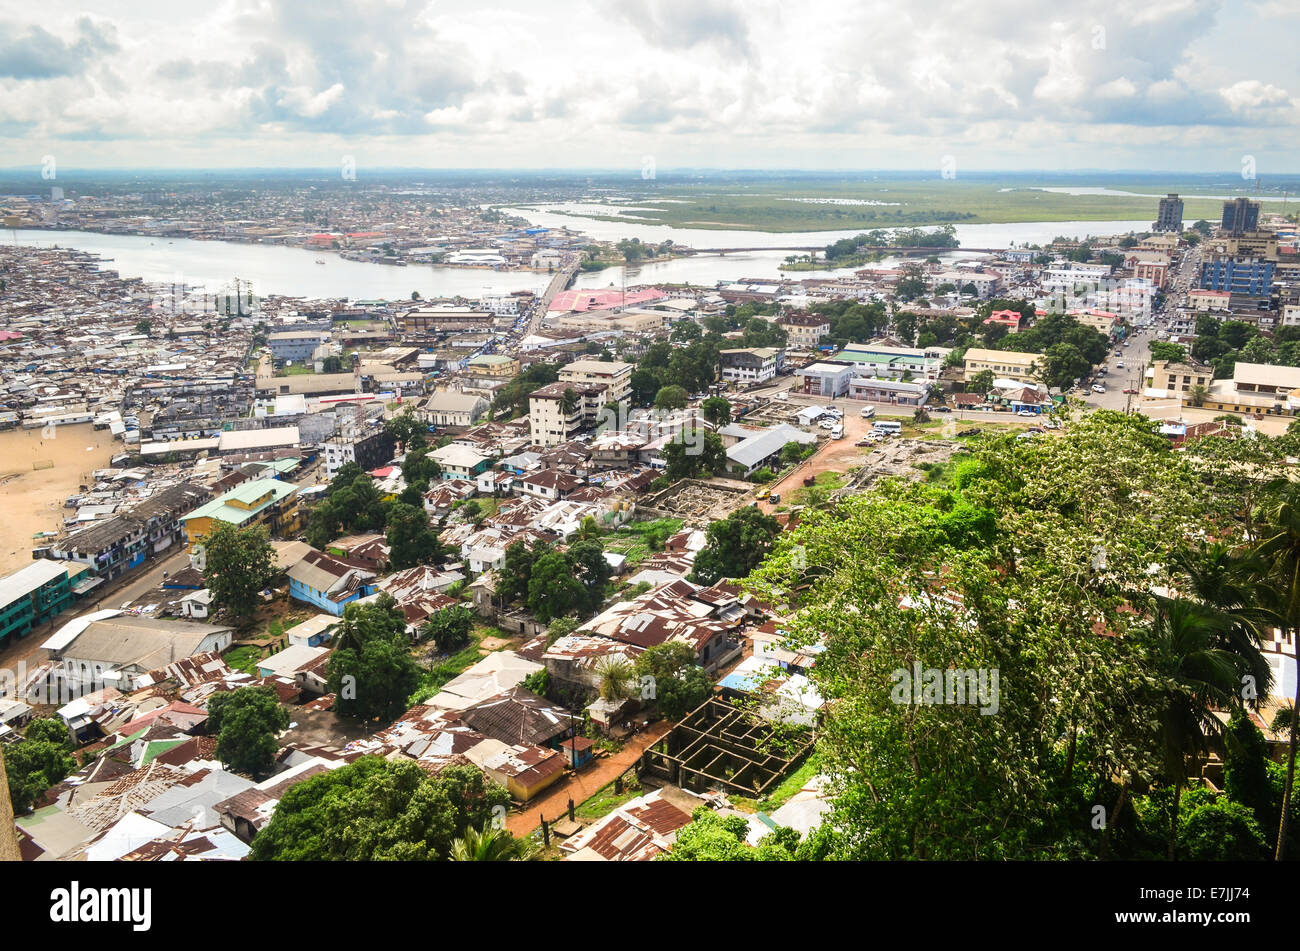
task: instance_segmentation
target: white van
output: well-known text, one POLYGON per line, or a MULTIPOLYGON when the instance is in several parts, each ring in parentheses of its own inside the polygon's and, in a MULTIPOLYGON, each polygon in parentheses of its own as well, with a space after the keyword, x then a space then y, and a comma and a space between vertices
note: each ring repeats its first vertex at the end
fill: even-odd
POLYGON ((844 426, 837 423, 831 431, 831 439, 840 439, 844 437, 844 426))
POLYGON ((877 421, 873 423, 873 430, 887 434, 897 434, 901 432, 901 423, 897 421, 877 421))
POLYGON ((860 413, 861 418, 870 419, 874 417, 875 413, 874 407, 868 406, 862 409, 860 413))

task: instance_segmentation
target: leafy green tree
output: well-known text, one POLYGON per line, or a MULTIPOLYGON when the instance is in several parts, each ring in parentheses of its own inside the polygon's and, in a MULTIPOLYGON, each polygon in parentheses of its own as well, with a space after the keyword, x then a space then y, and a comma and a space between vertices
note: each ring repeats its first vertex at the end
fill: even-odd
POLYGON ((696 660, 695 652, 686 644, 674 641, 650 647, 635 660, 635 671, 638 678, 653 677, 655 702, 666 717, 675 721, 702 704, 712 691, 712 683, 696 660))
POLYGON ((671 482, 684 478, 692 478, 702 475, 717 475, 724 471, 726 464, 726 452, 717 433, 704 430, 693 430, 689 432, 684 431, 664 447, 665 474, 671 482))
POLYGON ((535 564, 540 557, 551 550, 551 546, 544 543, 529 545, 521 540, 506 547, 504 566, 498 573, 497 593, 508 603, 527 599, 529 591, 529 584, 535 564))
POLYGON ((343 619, 327 669, 328 690, 336 695, 335 708, 340 715, 369 720, 390 720, 406 710, 408 699, 417 688, 421 679, 420 670, 410 653, 405 617, 391 595, 383 594, 373 602, 364 605, 350 604, 345 608, 343 619))
POLYGON ((717 396, 711 396, 701 402, 700 409, 704 420, 718 426, 724 426, 731 422, 732 416, 732 410, 731 403, 724 398, 717 396))
POLYGON ((1150 343, 1150 353, 1152 361, 1184 362, 1187 358, 1187 351, 1185 347, 1179 344, 1156 340, 1150 343))
POLYGON ((982 397, 988 393, 992 388, 996 377, 993 371, 986 369, 974 374, 967 384, 967 392, 976 394, 982 397))
POLYGON ((635 678, 635 667, 625 659, 616 655, 608 655, 597 662, 594 669, 597 679, 599 696, 606 701, 617 701, 626 699, 632 695, 635 678))
POLYGON ((72 754, 72 743, 66 726, 59 720, 52 718, 37 718, 27 724, 22 741, 0 745, 0 754, 7 777, 9 795, 15 814, 26 814, 46 790, 60 782, 76 769, 76 762, 72 754))
POLYGON ((529 840, 515 837, 503 827, 489 825, 481 829, 469 827, 463 835, 454 841, 448 858, 453 861, 528 861, 537 859, 540 855, 540 849, 529 840))
POLYGON ((581 581, 586 591, 582 606, 585 610, 594 611, 604 599, 606 586, 613 574, 613 569, 604 555, 603 547, 599 540, 585 540, 574 543, 564 554, 573 575, 581 581))
POLYGON ((443 609, 432 615, 424 628, 423 635, 433 640, 439 652, 445 654, 450 654, 469 644, 474 618, 473 612, 463 605, 454 605, 443 609))
POLYGON ((699 324, 692 320, 682 320, 674 324, 670 336, 671 342, 689 342, 700 339, 703 335, 703 330, 699 324))
POLYGON ((587 603, 589 593, 583 581, 575 576, 570 562, 563 553, 550 551, 541 555, 533 565, 528 584, 527 607, 539 622, 545 623, 579 609, 587 603))
POLYGON ((781 532, 781 524, 774 518, 753 507, 744 507, 733 512, 725 519, 712 522, 706 531, 706 545, 696 556, 690 580, 700 584, 710 585, 725 577, 743 578, 762 562, 781 532))
POLYGON ((389 507, 386 528, 386 538, 390 547, 390 564, 396 570, 434 562, 442 556, 443 550, 436 533, 432 529, 428 515, 423 508, 399 502, 389 507))
POLYGON ((257 525, 241 528, 219 521, 213 530, 200 541, 204 584, 212 593, 217 602, 237 618, 248 617, 258 605, 260 592, 269 586, 277 572, 275 555, 265 526, 257 525))
POLYGON ((1242 804, 1220 798, 1199 806, 1187 816, 1180 830, 1178 849, 1178 857, 1192 861, 1258 861, 1268 858, 1268 845, 1257 821, 1249 809, 1242 804))
POLYGON ((276 736, 290 725, 290 715, 280 704, 274 689, 267 687, 246 687, 214 695, 208 702, 208 730, 217 736, 217 757, 229 769, 258 776, 269 773, 274 765, 279 746, 276 736))
POLYGON ((665 411, 685 408, 689 400, 689 395, 683 387, 676 385, 671 385, 660 388, 654 400, 654 408, 665 411))
POLYGON ((1239 708, 1233 711, 1224 735, 1224 791, 1231 800, 1247 807, 1263 829, 1269 830, 1277 828, 1277 806, 1274 802, 1268 768, 1269 759, 1265 738, 1244 710, 1239 708))
POLYGON ((498 811, 510 805, 509 793, 472 766, 450 766, 433 777, 411 760, 390 761, 368 755, 339 768, 312 777, 290 787, 282 797, 270 822, 254 838, 250 857, 257 861, 301 861, 448 860, 457 841, 469 831, 491 825, 498 811))

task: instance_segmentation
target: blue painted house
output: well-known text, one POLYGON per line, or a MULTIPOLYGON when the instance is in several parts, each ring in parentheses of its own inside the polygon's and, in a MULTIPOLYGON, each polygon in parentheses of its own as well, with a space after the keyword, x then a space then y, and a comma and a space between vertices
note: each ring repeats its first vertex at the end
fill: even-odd
POLYGON ((341 616, 346 605, 376 591, 375 572, 313 549, 287 571, 290 582, 290 598, 311 604, 336 617, 341 616))

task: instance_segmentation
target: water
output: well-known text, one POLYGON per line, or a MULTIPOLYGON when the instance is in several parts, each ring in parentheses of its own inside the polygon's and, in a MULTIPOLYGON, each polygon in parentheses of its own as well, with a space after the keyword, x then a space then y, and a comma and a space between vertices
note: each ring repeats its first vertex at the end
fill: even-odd
MULTIPOLYGON (((426 266, 399 267, 345 260, 332 253, 272 245, 98 234, 87 231, 0 230, 0 240, 24 245, 72 247, 113 259, 104 267, 150 282, 181 283, 215 293, 236 278, 251 282, 255 292, 308 298, 409 299, 413 290, 425 298, 460 296, 472 299, 519 290, 543 291, 551 276, 544 273, 426 266)), ((579 230, 597 239, 615 241, 628 236, 655 243, 667 240, 694 247, 747 249, 722 255, 701 255, 664 262, 648 262, 625 269, 628 285, 662 282, 708 286, 744 278, 818 279, 850 275, 853 269, 781 272, 779 265, 799 248, 818 247, 858 234, 860 230, 795 233, 685 229, 628 222, 608 222, 529 207, 507 210, 541 226, 579 230)), ((1057 236, 1078 237, 1149 229, 1151 221, 1081 221, 956 225, 956 235, 965 248, 998 248, 1028 243, 1045 244, 1057 236)), ((624 267, 580 274, 575 287, 600 288, 624 282, 624 267)), ((544 208, 609 212, 606 206, 570 202, 544 208)), ((960 251, 939 254, 946 261, 971 255, 960 251)), ((888 257, 874 266, 895 266, 899 259, 888 257)))
MULTIPOLYGON (((824 246, 840 239, 854 237, 865 229, 787 233, 740 230, 689 229, 624 221, 603 221, 580 216, 593 213, 609 214, 616 210, 609 206, 587 203, 556 203, 529 207, 506 208, 502 210, 540 226, 578 230, 596 239, 613 241, 634 237, 659 244, 666 240, 697 248, 783 249, 824 246)), ((1069 221, 955 225, 955 233, 962 246, 972 248, 1004 248, 1012 244, 1045 244, 1058 235, 1071 238, 1150 230, 1151 219, 1120 221, 1069 221)), ((793 251, 785 250, 778 262, 793 251)))
MULTIPOLYGON (((1061 186, 1032 186, 1032 190, 1076 196, 1113 196, 1140 197, 1158 199, 1166 197, 1166 193, 1145 193, 1094 186, 1065 187, 1061 186)), ((1296 202, 1296 197, 1260 195, 1250 192, 1233 195, 1221 194, 1177 193, 1184 199, 1197 199, 1230 201, 1239 197, 1245 197, 1257 202, 1296 202)), ((1013 189, 1002 189, 1007 192, 1013 189)))
POLYGON ((113 259, 102 266, 126 278, 140 277, 147 282, 182 283, 211 292, 219 291, 236 277, 251 284, 256 293, 310 298, 409 299, 414 290, 424 298, 463 296, 471 299, 518 290, 543 291, 550 278, 546 273, 411 265, 403 267, 345 260, 336 254, 274 245, 171 239, 132 235, 108 235, 82 231, 53 231, 19 229, 0 231, 0 242, 41 247, 70 247, 113 259))

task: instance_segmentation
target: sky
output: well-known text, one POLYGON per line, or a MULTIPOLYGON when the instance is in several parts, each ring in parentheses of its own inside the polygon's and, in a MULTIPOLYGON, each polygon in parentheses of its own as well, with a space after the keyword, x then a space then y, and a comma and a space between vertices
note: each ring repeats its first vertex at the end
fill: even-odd
POLYGON ((611 0, 560 2, 326 0, 111 0, 27 3, 0 0, 0 167, 39 166, 49 155, 63 168, 158 167, 364 167, 882 169, 1231 171, 1250 159, 1260 175, 1300 171, 1300 73, 1294 45, 1300 33, 1300 0, 1103 0, 1058 6, 1038 0, 799 0, 611 0))

